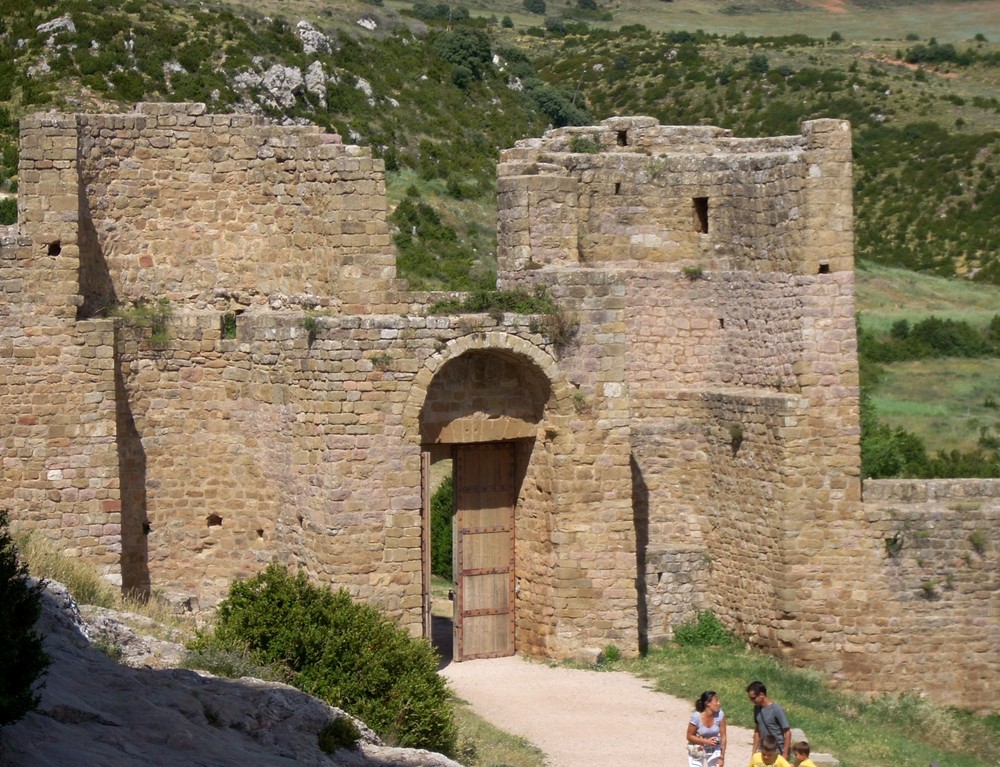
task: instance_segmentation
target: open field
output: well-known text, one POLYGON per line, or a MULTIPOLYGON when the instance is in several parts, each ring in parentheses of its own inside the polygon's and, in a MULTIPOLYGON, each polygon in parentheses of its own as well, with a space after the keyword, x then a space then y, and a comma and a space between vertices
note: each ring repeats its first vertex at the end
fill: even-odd
MULTIPOLYGON (((935 37, 941 42, 956 42, 970 40, 978 33, 992 40, 1000 40, 1000 2, 985 0, 978 2, 912 1, 896 2, 885 0, 881 2, 838 0, 686 0, 668 3, 661 0, 618 0, 614 2, 599 2, 600 8, 611 11, 613 19, 611 23, 591 22, 595 26, 617 27, 632 24, 643 24, 652 31, 697 30, 728 35, 742 32, 750 36, 800 34, 824 38, 836 31, 849 40, 901 39, 908 33, 918 34, 921 38, 935 37)), ((509 15, 516 25, 540 24, 540 16, 526 13, 519 0, 473 1, 461 3, 474 15, 509 15)), ((389 0, 384 6, 397 10, 413 7, 412 3, 389 0)), ((558 14, 561 3, 549 2, 548 14, 558 14)))
POLYGON ((873 402, 880 419, 892 426, 903 427, 922 439, 930 452, 955 449, 966 451, 976 448, 981 427, 1000 427, 1000 412, 995 404, 989 407, 988 402, 1000 403, 1000 359, 954 359, 901 362, 886 366, 885 375, 874 390, 873 402))
POLYGON ((995 315, 1000 313, 1000 287, 958 279, 948 279, 892 267, 864 263, 857 266, 856 279, 856 301, 862 327, 878 333, 887 332, 895 321, 905 319, 912 324, 931 315, 966 321, 975 326, 983 326, 995 315))
MULTIPOLYGON (((988 401, 1000 402, 1000 358, 961 359, 947 358, 900 362, 883 366, 884 374, 872 391, 872 401, 879 418, 894 427, 902 427, 921 438, 930 453, 955 450, 967 451, 976 448, 981 428, 1000 428, 1000 410, 988 401)), ((860 325, 878 334, 886 334, 895 321, 906 320, 913 324, 930 316, 965 321, 977 328, 985 326, 994 315, 1000 314, 1000 288, 959 279, 946 279, 893 268, 867 264, 858 269, 856 294, 860 325)))

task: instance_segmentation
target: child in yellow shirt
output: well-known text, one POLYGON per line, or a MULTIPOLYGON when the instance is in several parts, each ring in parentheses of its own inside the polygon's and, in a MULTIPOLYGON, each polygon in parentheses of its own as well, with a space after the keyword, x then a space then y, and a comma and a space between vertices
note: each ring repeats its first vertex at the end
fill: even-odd
POLYGON ((817 767, 810 758, 810 746, 807 741, 803 740, 797 742, 792 745, 792 754, 796 767, 817 767))
POLYGON ((760 740, 760 751, 753 754, 749 767, 791 767, 788 761, 778 753, 778 747, 777 740, 771 735, 765 735, 760 740))

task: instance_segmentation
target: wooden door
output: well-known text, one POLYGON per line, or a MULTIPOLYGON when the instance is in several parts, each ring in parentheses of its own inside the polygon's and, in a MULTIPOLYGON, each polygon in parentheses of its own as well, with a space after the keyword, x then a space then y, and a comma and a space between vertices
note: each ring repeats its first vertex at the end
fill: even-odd
POLYGON ((516 493, 514 442, 498 442, 456 446, 454 463, 455 491, 454 557, 455 589, 453 657, 456 661, 512 655, 514 651, 514 606, 515 584, 514 561, 514 508, 516 493))

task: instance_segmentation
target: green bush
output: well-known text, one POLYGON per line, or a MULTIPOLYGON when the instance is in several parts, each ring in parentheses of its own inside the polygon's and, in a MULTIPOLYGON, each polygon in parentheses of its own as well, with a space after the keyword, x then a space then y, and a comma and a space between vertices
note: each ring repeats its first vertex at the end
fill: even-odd
POLYGON ((355 750, 361 735, 359 729, 352 719, 343 715, 326 725, 320 732, 318 736, 319 747, 324 753, 331 754, 342 747, 350 750, 355 750))
POLYGON ((737 643, 735 637, 729 632, 725 628, 711 611, 703 611, 698 613, 696 619, 678 625, 674 630, 674 641, 678 644, 684 646, 723 646, 737 643))
POLYGON ((257 665, 286 665, 293 685, 353 714, 379 733, 386 741, 404 747, 424 748, 449 754, 454 752, 456 736, 451 705, 443 678, 437 674, 437 656, 427 640, 412 638, 370 606, 354 602, 346 590, 335 592, 310 584, 303 572, 291 576, 281 565, 273 564, 256 577, 233 583, 226 599, 220 604, 214 633, 200 637, 192 649, 203 652, 210 647, 246 652, 257 665))
POLYGON ((7 198, 0 199, 0 225, 10 225, 17 223, 17 209, 16 198, 7 198))
POLYGON ((8 512, 0 509, 0 670, 0 726, 17 721, 37 705, 39 697, 33 690, 34 683, 44 672, 50 661, 44 653, 41 639, 34 631, 41 609, 40 598, 44 585, 41 581, 29 586, 27 568, 20 560, 19 552, 8 531, 8 512))

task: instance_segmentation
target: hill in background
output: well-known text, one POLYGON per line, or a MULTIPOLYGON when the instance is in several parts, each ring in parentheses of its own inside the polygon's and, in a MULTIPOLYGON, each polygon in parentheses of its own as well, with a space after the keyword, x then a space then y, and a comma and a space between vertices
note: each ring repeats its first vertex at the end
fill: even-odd
MULTIPOLYGON (((647 114, 666 124, 714 124, 747 136, 797 133, 800 121, 820 117, 849 118, 854 128, 856 241, 859 270, 861 326, 885 335, 899 318, 913 324, 932 312, 966 319, 982 331, 990 320, 988 297, 981 312, 969 313, 970 298, 958 298, 947 306, 929 303, 898 287, 911 271, 953 279, 939 284, 961 293, 962 287, 1000 285, 1000 184, 1000 2, 967 3, 876 0, 617 0, 505 0, 457 3, 272 0, 243 5, 125 0, 54 0, 27 4, 0 0, 0 192, 16 194, 16 124, 24 113, 50 109, 119 111, 140 100, 205 101, 213 111, 250 111, 287 121, 314 121, 384 158, 401 274, 416 288, 474 289, 493 286, 495 266, 494 168, 499 150, 552 125, 585 124, 616 114, 647 114), (903 297, 892 308, 879 295, 903 297)), ((942 388, 925 377, 927 367, 955 365, 925 359, 901 378, 922 383, 910 394, 891 376, 871 376, 873 401, 886 418, 926 435, 931 451, 975 446, 982 428, 992 429, 990 399, 1000 399, 996 376, 983 358, 969 364, 976 386, 942 388), (937 403, 954 400, 943 414, 937 403)), ((13 200, 0 201, 0 221, 13 221, 13 200)), ((1000 290, 983 287, 995 307, 1000 290)))

